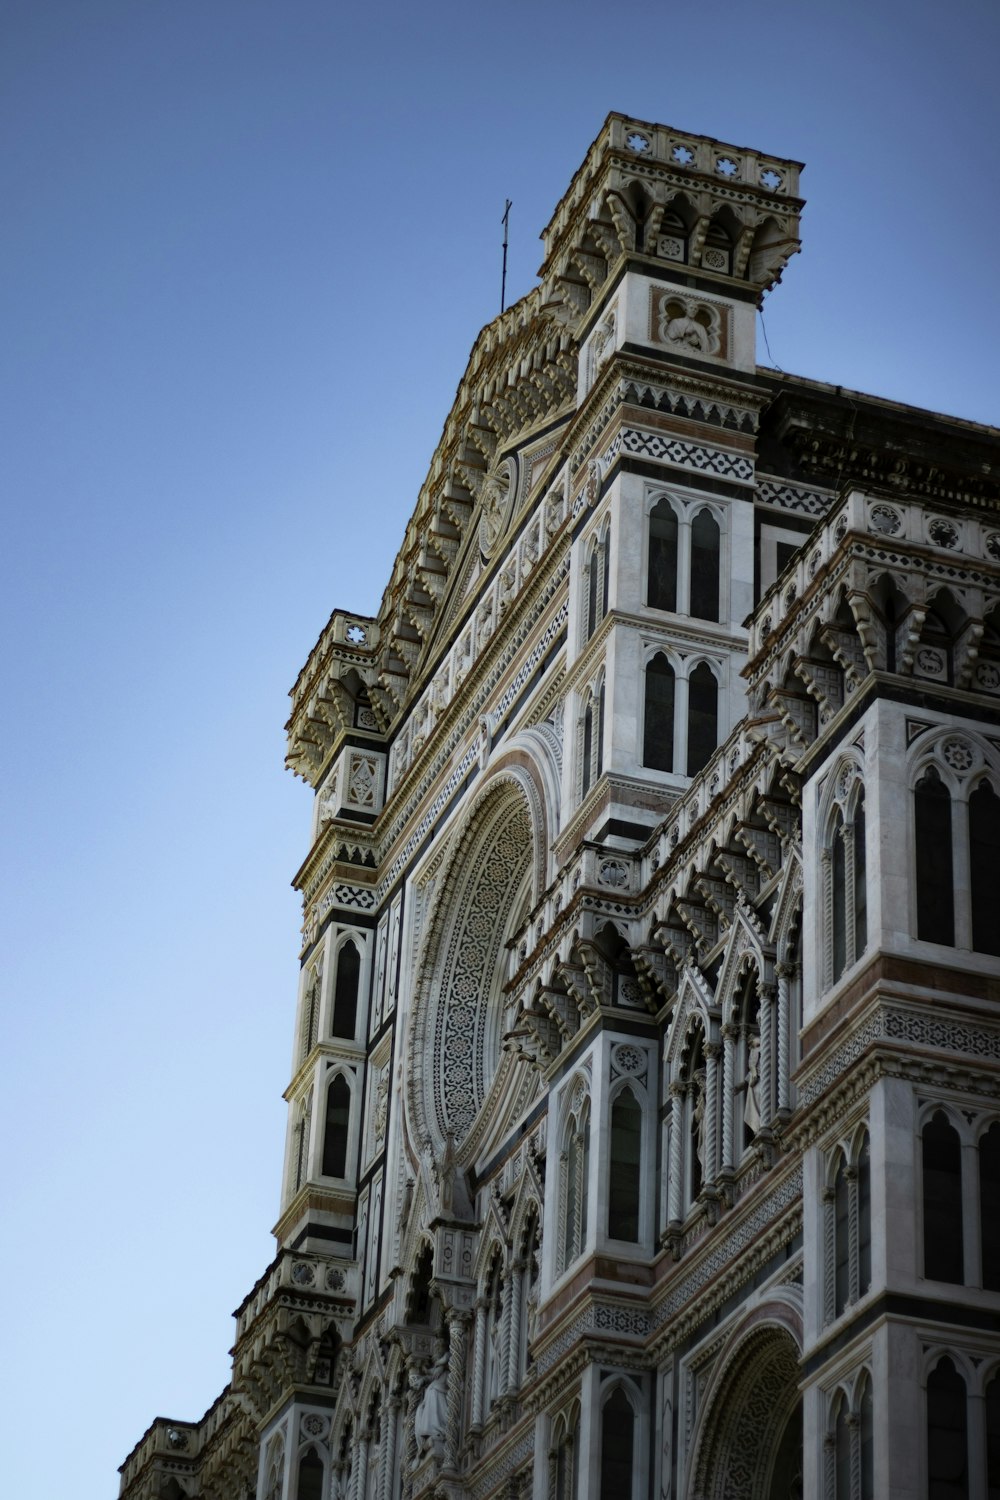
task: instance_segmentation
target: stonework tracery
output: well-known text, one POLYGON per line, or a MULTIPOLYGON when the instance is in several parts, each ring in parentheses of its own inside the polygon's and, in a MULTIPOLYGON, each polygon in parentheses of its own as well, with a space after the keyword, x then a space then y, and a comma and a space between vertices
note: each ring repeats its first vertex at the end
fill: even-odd
POLYGON ((122 1465, 122 1500, 495 1500, 790 1500, 911 1500, 940 1480, 938 1431, 965 1468, 969 1496, 998 1488, 1000 1238, 991 1229, 1000 1195, 1000 946, 994 912, 1000 831, 1000 432, 756 365, 755 310, 799 248, 799 163, 611 114, 546 228, 540 284, 479 334, 376 617, 335 610, 292 689, 287 762, 316 792, 312 842, 297 878, 304 914, 276 1256, 237 1310, 231 1383, 199 1421, 156 1420, 122 1465))

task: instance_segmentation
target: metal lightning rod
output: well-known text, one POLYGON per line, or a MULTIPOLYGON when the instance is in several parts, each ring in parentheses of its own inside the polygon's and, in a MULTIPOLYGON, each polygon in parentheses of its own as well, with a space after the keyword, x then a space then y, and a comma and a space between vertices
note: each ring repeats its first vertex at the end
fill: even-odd
POLYGON ((507 198, 505 202, 505 209, 502 219, 504 231, 503 248, 501 296, 501 305, 500 312, 503 313, 505 309, 505 297, 507 266, 508 240, 509 214, 513 202, 507 198))

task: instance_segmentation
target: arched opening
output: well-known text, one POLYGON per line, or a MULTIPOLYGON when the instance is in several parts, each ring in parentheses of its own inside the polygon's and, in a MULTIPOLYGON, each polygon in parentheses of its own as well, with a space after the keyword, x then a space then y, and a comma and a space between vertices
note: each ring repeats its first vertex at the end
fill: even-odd
POLYGON ((969 1500, 968 1441, 965 1380, 950 1358, 944 1357, 938 1363, 927 1380, 927 1444, 928 1500, 969 1500))
POLYGON ((634 1458, 635 1414, 628 1396, 622 1387, 618 1386, 604 1403, 601 1426, 600 1500, 629 1500, 632 1495, 634 1458))
POLYGON ((360 952, 352 939, 347 939, 338 951, 332 1023, 331 1028, 333 1036, 353 1040, 356 1031, 360 968, 360 952))
POLYGON ((705 1500, 785 1500, 802 1493, 802 1408, 799 1393, 799 1349, 789 1329, 765 1323, 747 1336, 727 1359, 725 1371, 710 1398, 696 1446, 690 1492, 705 1500))
POLYGON ((669 772, 673 770, 675 674, 670 662, 662 652, 658 652, 648 664, 645 675, 643 750, 643 764, 647 767, 669 772))
POLYGON ((1000 867, 1000 799, 985 778, 970 795, 968 809, 972 946, 975 951, 1000 956, 1000 924, 997 920, 997 872, 1000 867))
POLYGON ((327 1089, 322 1167, 323 1175, 341 1178, 346 1177, 346 1169, 350 1114, 351 1091, 346 1077, 340 1072, 327 1089))
POLYGON ((951 795, 932 765, 925 772, 916 786, 914 794, 914 817, 917 901, 917 937, 922 940, 953 946, 955 937, 954 920, 954 892, 952 858, 951 795))
POLYGON ((299 1460, 298 1471, 297 1500, 323 1500, 324 1464, 314 1447, 310 1446, 299 1460))
POLYGON ((650 512, 647 593, 648 607, 674 612, 677 606, 678 517, 668 499, 661 499, 650 512))
POLYGON ((961 1141, 958 1133, 943 1111, 938 1110, 922 1129, 922 1145, 924 1275, 928 1279, 960 1285, 964 1280, 964 1261, 962 1223, 961 1141))
POLYGON ((718 621, 720 596, 720 527, 712 512, 706 507, 698 511, 691 524, 690 612, 692 616, 709 621, 718 621))
POLYGON ((987 1290, 1000 1291, 1000 1122, 994 1122, 980 1138, 978 1148, 982 1285, 987 1290))
POLYGON ((618 1095, 611 1107, 608 1231, 609 1238, 635 1243, 640 1239, 641 1146, 642 1138, 642 1105, 628 1085, 618 1095))
POLYGON ((698 664, 690 674, 688 686, 687 771, 688 776, 697 775, 707 763, 718 744, 718 683, 712 670, 705 662, 698 664))

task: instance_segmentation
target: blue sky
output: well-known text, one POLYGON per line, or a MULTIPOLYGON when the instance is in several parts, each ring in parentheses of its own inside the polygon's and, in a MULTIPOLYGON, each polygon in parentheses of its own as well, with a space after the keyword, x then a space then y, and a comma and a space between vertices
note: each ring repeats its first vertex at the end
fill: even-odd
POLYGON ((498 311, 501 211, 512 198, 509 296, 529 290, 541 257, 538 235, 610 108, 806 161, 803 248, 764 310, 772 355, 782 368, 988 422, 1000 423, 1000 298, 996 281, 999 9, 992 1, 742 5, 539 3, 350 6, 307 0, 8 0, 0 12, 2 349, 0 367, 5 844, 2 920, 6 1339, 0 1406, 16 1439, 4 1458, 7 1494, 110 1500, 118 1465, 155 1414, 196 1418, 226 1382, 233 1310, 272 1256, 296 982, 298 907, 288 883, 306 850, 309 793, 282 768, 286 692, 334 604, 373 613, 477 330, 498 311))

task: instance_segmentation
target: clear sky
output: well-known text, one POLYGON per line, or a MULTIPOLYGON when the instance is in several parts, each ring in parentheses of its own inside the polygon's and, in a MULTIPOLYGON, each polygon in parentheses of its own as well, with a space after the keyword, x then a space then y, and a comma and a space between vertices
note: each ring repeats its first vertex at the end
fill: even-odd
POLYGON ((579 0, 349 5, 326 0, 6 0, 0 7, 0 270, 0 481, 3 504, 4 893, 3 1208, 5 1495, 112 1500, 119 1464, 155 1414, 196 1418, 226 1383, 235 1308, 273 1254, 296 977, 298 904, 288 882, 305 853, 310 794, 282 768, 286 693, 334 604, 373 613, 477 330, 498 311, 501 213, 511 197, 510 297, 529 290, 540 260, 539 232, 611 108, 805 161, 803 248, 764 310, 772 355, 781 368, 988 422, 1000 423, 997 164, 1000 5, 984 0, 608 5, 579 0))

